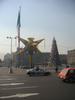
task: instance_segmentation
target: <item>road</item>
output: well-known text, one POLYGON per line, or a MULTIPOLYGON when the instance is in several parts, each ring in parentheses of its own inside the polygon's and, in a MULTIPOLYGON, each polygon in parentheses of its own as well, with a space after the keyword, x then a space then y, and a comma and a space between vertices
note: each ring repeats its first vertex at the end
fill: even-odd
POLYGON ((50 76, 30 77, 25 74, 27 73, 19 74, 1 74, 0 77, 0 100, 75 100, 75 83, 65 83, 60 80, 54 72, 52 72, 52 74, 50 76))

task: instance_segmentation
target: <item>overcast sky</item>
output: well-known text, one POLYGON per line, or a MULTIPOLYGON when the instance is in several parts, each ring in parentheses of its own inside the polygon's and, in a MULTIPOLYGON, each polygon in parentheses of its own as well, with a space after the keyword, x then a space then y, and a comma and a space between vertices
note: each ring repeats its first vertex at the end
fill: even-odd
MULTIPOLYGON (((75 14, 75 0, 0 0, 0 58, 3 57, 8 51, 10 54, 10 40, 5 37, 10 36, 14 37, 17 36, 17 31, 16 24, 17 26, 17 21, 19 6, 21 6, 21 37, 25 39, 27 39, 29 37, 34 37, 35 39, 36 40, 44 38, 46 40, 41 43, 40 42, 39 49, 42 51, 46 52, 50 52, 51 50, 52 40, 54 36, 57 42, 59 53, 67 54, 67 51, 73 49, 75 49, 75 14)), ((13 51, 16 51, 17 45, 17 43, 15 39, 13 39, 13 51)), ((25 47, 24 46, 21 42, 21 47, 25 47)))

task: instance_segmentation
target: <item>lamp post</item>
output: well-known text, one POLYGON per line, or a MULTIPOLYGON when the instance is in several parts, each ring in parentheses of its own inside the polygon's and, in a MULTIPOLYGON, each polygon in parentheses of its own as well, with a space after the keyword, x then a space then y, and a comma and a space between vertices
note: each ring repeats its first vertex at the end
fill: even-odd
POLYGON ((9 71, 9 73, 13 73, 12 66, 12 40, 13 38, 16 39, 16 37, 13 37, 9 36, 11 37, 7 36, 6 38, 11 40, 10 50, 11 54, 11 65, 9 71))

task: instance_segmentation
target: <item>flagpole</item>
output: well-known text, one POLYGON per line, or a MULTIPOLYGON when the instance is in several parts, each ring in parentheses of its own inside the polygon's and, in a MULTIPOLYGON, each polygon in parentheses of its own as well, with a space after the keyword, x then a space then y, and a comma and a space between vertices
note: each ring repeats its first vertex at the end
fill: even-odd
MULTIPOLYGON (((17 28, 18 40, 18 46, 17 51, 20 52, 20 28, 21 26, 20 19, 21 7, 19 7, 18 17, 17 22, 17 28)), ((20 55, 18 55, 18 68, 20 65, 20 55)))
POLYGON ((19 7, 18 18, 17 24, 18 32, 18 48, 20 51, 20 30, 21 24, 20 26, 21 22, 20 24, 20 19, 21 7, 19 7))
POLYGON ((20 28, 18 28, 18 48, 20 51, 20 28))

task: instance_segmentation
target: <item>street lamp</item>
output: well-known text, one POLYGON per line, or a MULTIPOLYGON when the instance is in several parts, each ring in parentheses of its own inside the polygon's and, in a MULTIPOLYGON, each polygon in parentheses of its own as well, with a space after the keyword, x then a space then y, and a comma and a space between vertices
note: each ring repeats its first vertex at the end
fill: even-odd
POLYGON ((9 36, 11 37, 7 36, 6 38, 11 40, 10 53, 11 51, 11 65, 9 71, 9 73, 13 73, 12 66, 12 40, 13 38, 16 39, 16 37, 13 37, 9 36))

